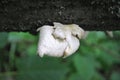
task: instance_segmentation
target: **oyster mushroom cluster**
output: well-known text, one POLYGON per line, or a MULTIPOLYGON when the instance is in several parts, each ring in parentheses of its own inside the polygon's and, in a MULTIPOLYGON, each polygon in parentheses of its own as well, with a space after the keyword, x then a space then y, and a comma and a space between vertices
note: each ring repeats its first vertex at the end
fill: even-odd
POLYGON ((55 26, 45 25, 37 29, 37 31, 40 31, 39 37, 38 48, 38 53, 40 57, 44 57, 42 56, 46 55, 54 57, 63 57, 63 58, 67 57, 76 52, 80 45, 80 44, 79 40, 83 38, 84 38, 84 32, 85 34, 84 30, 77 25, 75 24, 66 25, 56 22, 53 23, 54 25, 55 26))

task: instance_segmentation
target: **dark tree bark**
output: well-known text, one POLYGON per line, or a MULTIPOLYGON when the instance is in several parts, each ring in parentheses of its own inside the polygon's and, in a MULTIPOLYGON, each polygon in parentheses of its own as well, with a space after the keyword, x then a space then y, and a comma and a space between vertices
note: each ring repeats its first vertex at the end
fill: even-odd
POLYGON ((69 24, 74 23, 80 25, 83 29, 91 31, 92 30, 102 30, 100 31, 110 30, 114 31, 115 30, 120 30, 120 1, 118 0, 0 0, 0 31, 26 31, 30 32, 35 33, 37 28, 42 26, 43 25, 47 24, 52 25, 52 22, 60 22, 64 24, 69 24))

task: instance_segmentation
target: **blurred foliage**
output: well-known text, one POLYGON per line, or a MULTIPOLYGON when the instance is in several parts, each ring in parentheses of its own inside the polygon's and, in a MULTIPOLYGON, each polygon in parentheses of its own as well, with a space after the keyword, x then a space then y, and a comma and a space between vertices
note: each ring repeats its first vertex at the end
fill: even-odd
POLYGON ((119 31, 115 31, 117 32, 114 32, 114 38, 110 38, 106 36, 103 32, 90 32, 86 39, 80 41, 81 43, 81 45, 79 49, 76 53, 65 59, 61 58, 55 58, 46 56, 42 58, 40 58, 37 54, 37 48, 38 36, 32 35, 28 33, 18 32, 20 33, 15 32, 5 33, 6 32, 1 32, 0 35, 0 80, 120 80, 120 46, 119 48, 120 42, 120 33, 119 31))

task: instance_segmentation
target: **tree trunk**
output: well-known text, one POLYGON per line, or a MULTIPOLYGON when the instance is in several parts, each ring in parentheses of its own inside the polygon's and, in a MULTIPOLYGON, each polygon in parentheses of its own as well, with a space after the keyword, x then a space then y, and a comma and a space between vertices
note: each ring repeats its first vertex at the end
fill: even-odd
POLYGON ((98 30, 103 31, 110 30, 114 31, 115 30, 120 30, 120 1, 118 0, 1 0, 0 3, 0 31, 26 31, 30 32, 35 33, 37 28, 47 24, 52 26, 52 22, 60 22, 64 24, 70 24, 72 23, 80 25, 82 28, 89 31, 94 30, 98 30))

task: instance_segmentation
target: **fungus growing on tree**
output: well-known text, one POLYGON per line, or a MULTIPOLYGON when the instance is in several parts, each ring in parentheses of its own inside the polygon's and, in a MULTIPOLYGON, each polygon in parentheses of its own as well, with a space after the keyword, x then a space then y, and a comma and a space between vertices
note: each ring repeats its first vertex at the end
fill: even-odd
POLYGON ((40 31, 38 46, 38 55, 39 53, 40 57, 43 57, 45 55, 56 57, 64 57, 64 58, 76 52, 78 49, 80 45, 80 44, 79 40, 83 38, 84 36, 84 30, 77 25, 76 24, 64 25, 60 23, 56 22, 52 23, 55 25, 53 26, 45 25, 40 28, 37 29, 37 31, 40 31))

